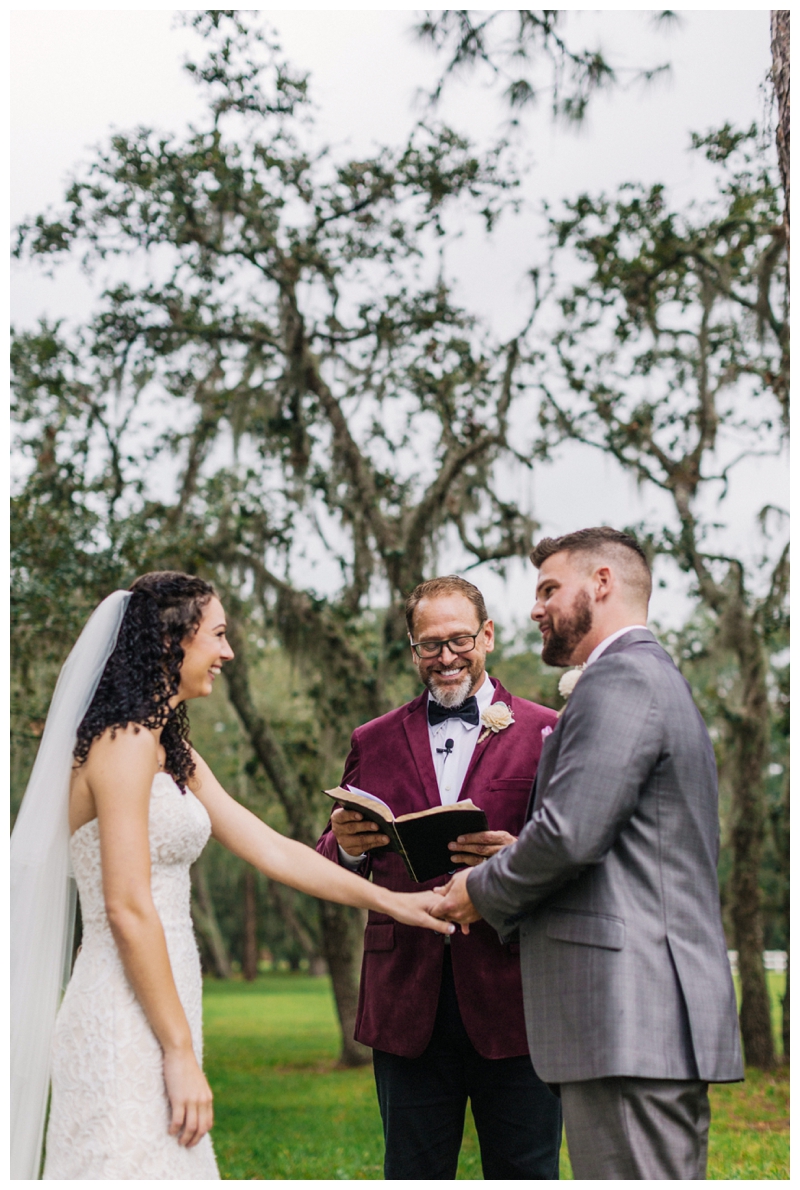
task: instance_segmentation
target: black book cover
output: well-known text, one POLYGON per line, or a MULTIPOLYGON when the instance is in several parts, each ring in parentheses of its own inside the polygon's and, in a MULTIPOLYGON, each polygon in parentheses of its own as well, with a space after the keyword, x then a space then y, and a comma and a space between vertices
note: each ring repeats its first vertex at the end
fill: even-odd
POLYGON ((379 798, 362 790, 338 788, 322 791, 345 808, 362 813, 364 817, 376 823, 390 839, 390 849, 400 855, 412 880, 421 884, 454 870, 453 855, 447 845, 461 835, 488 830, 486 814, 468 799, 395 818, 389 806, 379 798))

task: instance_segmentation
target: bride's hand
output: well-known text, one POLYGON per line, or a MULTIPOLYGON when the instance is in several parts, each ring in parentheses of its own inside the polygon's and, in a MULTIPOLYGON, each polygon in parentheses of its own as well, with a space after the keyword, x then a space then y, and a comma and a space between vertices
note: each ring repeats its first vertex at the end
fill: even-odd
POLYGON ((189 1148, 197 1144, 213 1125, 212 1092, 192 1050, 175 1050, 164 1053, 164 1074, 167 1093, 171 1109, 170 1135, 178 1137, 178 1143, 189 1148))
POLYGON ((389 893, 388 906, 382 910, 388 913, 402 923, 429 929, 445 934, 452 934, 455 930, 455 926, 431 916, 434 906, 440 904, 442 899, 440 895, 432 891, 424 891, 417 893, 389 893))

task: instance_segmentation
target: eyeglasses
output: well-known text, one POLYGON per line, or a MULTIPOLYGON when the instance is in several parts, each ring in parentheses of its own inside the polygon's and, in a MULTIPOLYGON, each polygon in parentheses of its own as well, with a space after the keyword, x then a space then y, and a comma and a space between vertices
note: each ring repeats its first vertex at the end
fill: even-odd
POLYGON ((412 642, 411 646, 419 657, 433 658, 441 653, 446 645, 453 654, 464 654, 470 652, 475 646, 475 642, 483 627, 483 623, 475 634, 463 635, 444 641, 436 641, 412 642))

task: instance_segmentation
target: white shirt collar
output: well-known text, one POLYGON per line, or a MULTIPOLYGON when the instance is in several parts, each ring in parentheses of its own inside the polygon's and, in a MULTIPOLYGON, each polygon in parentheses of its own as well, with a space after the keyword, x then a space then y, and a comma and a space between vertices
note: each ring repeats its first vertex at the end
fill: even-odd
POLYGON ((585 664, 588 666, 598 659, 601 655, 613 642, 634 629, 647 627, 643 624, 634 624, 623 627, 608 636, 596 646, 589 656, 585 664))
POLYGON ((488 708, 492 701, 494 695, 495 689, 487 672, 481 686, 475 695, 478 708, 481 713, 488 708))

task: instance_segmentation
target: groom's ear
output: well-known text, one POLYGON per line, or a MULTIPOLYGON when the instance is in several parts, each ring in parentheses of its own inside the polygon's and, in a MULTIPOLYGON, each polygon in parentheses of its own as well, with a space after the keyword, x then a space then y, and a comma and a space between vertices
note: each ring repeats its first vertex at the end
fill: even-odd
POLYGON ((484 623, 484 636, 486 649, 486 653, 494 651, 495 644, 494 627, 493 621, 490 619, 484 623))
POLYGON ((593 573, 592 578, 595 594, 595 599, 599 602, 604 602, 613 591, 616 585, 615 576, 610 566, 604 564, 597 567, 593 573))

